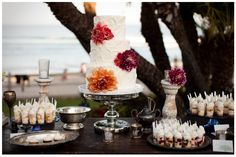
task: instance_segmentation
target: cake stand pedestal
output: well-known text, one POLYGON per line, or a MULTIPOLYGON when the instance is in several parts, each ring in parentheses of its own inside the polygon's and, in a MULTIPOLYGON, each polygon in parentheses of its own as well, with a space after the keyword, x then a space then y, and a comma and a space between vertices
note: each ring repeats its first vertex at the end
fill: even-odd
POLYGON ((115 131, 115 133, 120 133, 125 131, 129 129, 130 125, 129 123, 123 120, 118 119, 119 117, 119 113, 115 110, 115 106, 121 102, 122 101, 136 98, 140 95, 138 94, 143 91, 143 87, 141 85, 137 84, 134 88, 127 91, 110 92, 109 94, 105 93, 93 93, 87 90, 85 84, 79 86, 79 90, 83 95, 86 99, 100 101, 104 103, 104 104, 108 106, 108 110, 104 115, 105 120, 101 120, 94 123, 95 132, 96 131, 102 131, 106 128, 109 127, 114 129, 115 131))

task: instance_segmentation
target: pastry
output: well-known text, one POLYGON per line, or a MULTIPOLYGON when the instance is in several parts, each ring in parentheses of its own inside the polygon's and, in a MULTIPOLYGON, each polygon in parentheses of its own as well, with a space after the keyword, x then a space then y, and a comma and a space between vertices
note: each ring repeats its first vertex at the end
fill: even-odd
POLYGON ((206 107, 206 116, 211 118, 212 116, 213 118, 214 112, 214 103, 212 102, 207 102, 206 107))
POLYGON ((28 108, 25 108, 22 113, 22 123, 26 125, 29 123, 29 119, 28 115, 29 111, 28 108))
POLYGON ((54 137, 53 135, 48 135, 43 138, 43 142, 48 143, 53 141, 54 137))
POLYGON ((168 147, 184 148, 197 147, 204 143, 205 137, 205 131, 202 125, 198 127, 197 123, 191 124, 191 122, 186 122, 182 123, 182 122, 176 119, 161 119, 157 125, 157 121, 153 123, 153 138, 154 142, 160 145, 164 145, 168 147), (164 138, 164 143, 163 141, 164 138))
POLYGON ((35 125, 36 123, 36 110, 37 109, 33 108, 29 111, 29 122, 31 125, 35 125))
POLYGON ((224 104, 224 108, 223 113, 224 115, 228 115, 229 113, 229 108, 230 100, 228 99, 224 102, 223 106, 224 104))
POLYGON ((205 135, 204 137, 205 133, 205 129, 201 126, 200 126, 197 131, 197 142, 198 146, 200 146, 204 143, 205 139, 205 135))
POLYGON ((19 106, 15 105, 13 109, 14 117, 16 123, 21 123, 21 111, 19 106))
POLYGON ((44 120, 45 116, 44 118, 45 115, 44 108, 40 107, 38 110, 37 115, 37 120, 38 124, 44 124, 44 120))
POLYGON ((168 130, 165 134, 165 146, 172 147, 174 146, 173 139, 173 134, 169 131, 168 130))
POLYGON ((165 144, 165 140, 164 131, 163 129, 159 129, 157 133, 157 143, 160 145, 164 145, 165 144))
POLYGON ((182 134, 180 132, 176 131, 174 135, 174 147, 178 148, 182 148, 182 134))
POLYGON ((182 147, 185 148, 191 148, 191 136, 190 135, 187 131, 183 133, 183 138, 182 147))
POLYGON ((55 117, 54 116, 53 109, 52 108, 48 108, 45 112, 45 115, 46 123, 52 123, 53 122, 55 117))
POLYGON ((224 110, 224 105, 222 101, 221 100, 217 100, 215 104, 215 111, 217 116, 223 116, 224 110))
POLYGON ((197 141, 197 136, 198 136, 196 131, 192 131, 191 134, 191 147, 197 147, 198 146, 197 141))
POLYGON ((63 134, 57 133, 54 138, 55 141, 60 141, 65 139, 65 135, 63 134))
POLYGON ((192 109, 191 112, 193 115, 197 115, 198 113, 198 102, 197 101, 193 101, 191 107, 192 105, 192 109))
POLYGON ((27 142, 30 144, 38 144, 39 142, 39 140, 33 137, 29 137, 26 139, 26 143, 27 142))
POLYGON ((228 115, 230 116, 234 116, 234 102, 232 100, 229 104, 228 109, 229 107, 229 111, 228 115))
POLYGON ((198 116, 204 116, 205 114, 205 109, 206 105, 205 101, 202 101, 198 103, 198 116))
MULTIPOLYGON (((204 92, 205 96, 205 99, 203 99, 201 95, 197 96, 197 95, 194 91, 195 97, 190 96, 188 95, 190 110, 192 114, 197 114, 200 116, 213 117, 214 114, 218 116, 229 115, 229 108, 230 102, 233 102, 232 93, 228 94, 230 95, 225 95, 223 91, 222 94, 223 95, 217 95, 215 91, 214 92, 208 95, 206 94, 208 93, 204 92), (204 110, 203 111, 204 106, 201 102, 205 102, 205 115, 203 114, 204 110), (197 107, 197 112, 196 109, 196 105, 197 107), (197 106, 196 104, 197 102, 197 106)), ((231 115, 235 114, 232 111, 231 110, 231 115)), ((232 109, 232 106, 231 107, 232 109)))

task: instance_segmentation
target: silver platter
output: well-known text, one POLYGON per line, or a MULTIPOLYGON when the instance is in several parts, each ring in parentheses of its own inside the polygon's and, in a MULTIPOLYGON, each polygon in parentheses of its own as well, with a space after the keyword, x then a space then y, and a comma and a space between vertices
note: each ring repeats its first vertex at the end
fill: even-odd
POLYGON ((156 147, 162 148, 170 150, 179 150, 183 151, 194 150, 202 149, 210 145, 212 142, 211 138, 207 136, 205 136, 205 140, 203 144, 202 145, 198 147, 184 148, 168 147, 169 146, 160 145, 156 143, 155 144, 153 140, 153 136, 152 134, 148 136, 147 139, 148 143, 150 143, 152 145, 156 147))
POLYGON ((38 131, 40 132, 29 133, 16 136, 10 139, 10 144, 21 146, 34 146, 32 147, 41 146, 51 146, 60 144, 75 140, 79 135, 79 133, 77 132, 58 131, 57 131, 38 131), (65 135, 65 139, 57 141, 53 140, 49 142, 43 142, 44 137, 50 135, 55 135, 59 133, 65 135), (34 138, 38 140, 38 143, 34 143, 34 144, 28 142, 26 139, 30 137, 30 138, 34 138))
MULTIPOLYGON (((115 129, 115 133, 121 133, 126 131, 129 130, 130 124, 127 122, 123 120, 121 120, 117 119, 115 125, 111 127, 115 129)), ((100 132, 104 130, 105 128, 110 127, 107 122, 107 120, 102 120, 95 122, 94 125, 95 130, 100 132)))
POLYGON ((80 92, 84 94, 91 95, 109 96, 126 95, 130 95, 135 93, 139 93, 143 91, 143 86, 139 85, 141 84, 136 84, 136 85, 130 88, 120 90, 110 91, 105 93, 99 92, 101 93, 95 93, 90 91, 86 88, 86 84, 81 84, 83 85, 79 85, 79 88, 78 86, 80 92))

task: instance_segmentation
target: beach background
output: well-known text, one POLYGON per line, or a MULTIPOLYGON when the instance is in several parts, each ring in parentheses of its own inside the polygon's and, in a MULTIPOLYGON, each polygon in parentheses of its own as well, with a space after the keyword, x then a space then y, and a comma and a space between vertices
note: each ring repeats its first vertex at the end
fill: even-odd
MULTIPOLYGON (((45 3, 3 3, 3 18, 2 39, 3 44, 2 59, 3 57, 2 67, 4 72, 9 72, 13 75, 18 74, 23 74, 34 75, 38 74, 38 60, 41 58, 46 58, 50 59, 50 74, 61 74, 66 68, 69 73, 76 73, 80 72, 80 67, 82 63, 89 63, 89 55, 85 51, 72 32, 59 23, 45 3), (15 13, 12 13, 13 9, 15 13)), ((97 15, 122 15, 126 17, 126 39, 130 41, 131 47, 135 49, 150 62, 154 63, 148 46, 144 38, 141 33, 140 13, 141 3, 133 3, 129 6, 125 3, 117 3, 115 10, 110 11, 112 3, 97 3, 97 15)), ((160 21, 164 41, 167 53, 171 61, 175 58, 181 59, 181 56, 179 48, 169 31, 163 23, 160 21)), ((75 6, 79 7, 80 11, 83 11, 83 7, 82 3, 79 3, 75 6)))
MULTIPOLYGON (((25 74, 29 75, 34 74, 34 75, 38 74, 38 60, 41 58, 46 58, 50 59, 50 74, 58 74, 62 73, 66 68, 69 73, 76 73, 80 72, 80 67, 82 63, 89 63, 90 61, 89 56, 76 38, 68 29, 63 26, 44 26, 46 25, 40 26, 3 25, 3 57, 3 72, 9 72, 14 75, 17 74, 25 74)), ((141 26, 139 25, 126 25, 126 39, 130 41, 131 47, 133 48, 143 56, 150 62, 154 64, 154 62, 150 52, 148 46, 140 32, 141 26)), ((182 59, 179 52, 178 45, 175 45, 175 41, 172 41, 171 36, 163 25, 164 33, 164 39, 166 47, 166 50, 171 61, 175 58, 182 59)))
MULTIPOLYGON (((81 65, 90 63, 89 56, 76 38, 73 33, 63 26, 52 14, 47 4, 39 2, 35 3, 15 3, 11 3, 3 2, 3 9, 2 42, 2 71, 7 77, 3 79, 2 86, 2 91, 9 90, 16 90, 17 100, 24 100, 39 97, 39 88, 37 84, 34 80, 38 75, 38 59, 46 58, 50 60, 50 76, 54 78, 54 79, 49 88, 49 96, 55 98, 63 105, 77 105, 84 101, 83 100, 78 90, 78 85, 85 83, 84 73, 81 72, 81 65), (24 85, 17 83, 15 75, 24 75, 29 78, 24 82, 24 85), (62 79, 65 75, 66 70, 66 78, 62 79)), ((125 16, 126 20, 126 38, 130 43, 131 47, 153 64, 154 62, 147 43, 141 33, 141 25, 140 21, 141 3, 133 3, 129 4, 124 2, 116 2, 115 7, 113 7, 114 3, 105 2, 107 3, 97 2, 97 15, 118 15, 125 16)), ((178 58, 178 65, 181 66, 181 54, 178 45, 165 25, 159 20, 166 50, 166 51, 172 64, 174 59, 178 58)), ((143 83, 145 96, 146 95, 154 95, 143 83)), ((83 3, 75 3, 76 7, 82 12, 84 12, 83 3)), ((3 105, 3 110, 6 111, 5 105, 3 105)), ((138 83, 142 83, 138 79, 138 83)))

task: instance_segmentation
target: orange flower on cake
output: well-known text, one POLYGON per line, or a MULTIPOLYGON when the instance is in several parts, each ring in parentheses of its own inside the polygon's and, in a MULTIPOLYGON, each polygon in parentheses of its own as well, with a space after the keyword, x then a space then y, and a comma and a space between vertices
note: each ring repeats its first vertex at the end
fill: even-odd
POLYGON ((92 71, 92 75, 91 76, 87 78, 88 82, 88 89, 91 91, 96 93, 101 92, 113 91, 117 89, 117 80, 115 76, 113 71, 100 67, 101 68, 97 68, 92 71))

